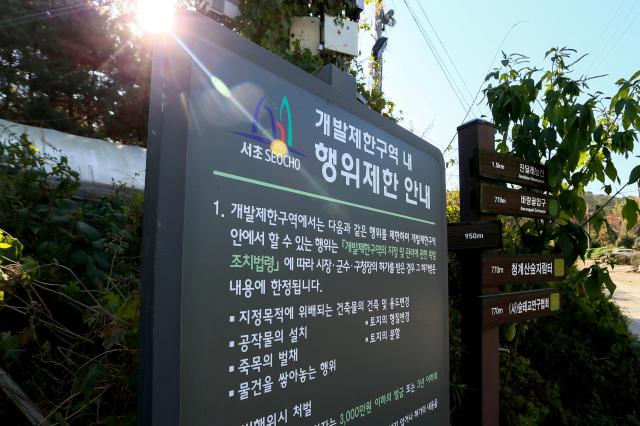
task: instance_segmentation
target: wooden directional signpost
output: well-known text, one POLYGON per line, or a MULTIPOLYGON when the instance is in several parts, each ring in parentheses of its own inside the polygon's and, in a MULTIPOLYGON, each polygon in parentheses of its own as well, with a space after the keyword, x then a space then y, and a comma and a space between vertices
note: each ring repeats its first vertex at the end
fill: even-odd
POLYGON ((548 219, 554 218, 558 212, 557 199, 538 193, 530 193, 523 191, 510 189, 498 186, 482 183, 480 186, 480 210, 485 213, 548 219))
POLYGON ((520 283, 554 281, 564 278, 564 258, 560 255, 484 255, 482 258, 482 269, 481 282, 483 286, 494 286, 497 284, 520 283))
POLYGON ((559 291, 552 289, 524 291, 494 295, 481 296, 482 314, 482 322, 484 327, 509 324, 514 322, 532 319, 552 314, 560 310, 560 296, 559 291))
POLYGON ((494 126, 482 120, 475 120, 458 127, 461 223, 448 225, 449 250, 457 250, 462 270, 462 336, 466 349, 462 366, 463 381, 470 387, 464 409, 466 424, 499 425, 499 326, 555 314, 561 310, 560 293, 553 288, 505 293, 500 293, 499 285, 510 284, 541 283, 560 280, 565 276, 564 258, 560 255, 501 255, 496 251, 502 247, 502 230, 498 215, 545 219, 552 219, 558 215, 558 204, 555 198, 542 192, 550 189, 547 166, 524 161, 514 156, 495 153, 494 126), (521 186, 522 190, 507 188, 503 183, 512 183, 521 186))
POLYGON ((478 174, 483 177, 490 179, 501 181, 505 181, 532 188, 548 189, 547 178, 548 174, 547 167, 543 165, 527 162, 516 157, 496 153, 492 150, 481 150, 478 151, 478 174))
POLYGON ((502 226, 500 221, 496 220, 494 221, 463 223, 452 223, 448 224, 448 246, 449 250, 492 249, 502 247, 502 226))

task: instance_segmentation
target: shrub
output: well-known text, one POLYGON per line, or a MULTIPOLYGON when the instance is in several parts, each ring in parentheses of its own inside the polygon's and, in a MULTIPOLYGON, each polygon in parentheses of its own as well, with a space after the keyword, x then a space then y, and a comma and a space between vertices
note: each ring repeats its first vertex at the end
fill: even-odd
MULTIPOLYGON (((65 158, 58 160, 39 153, 26 136, 9 135, 10 144, 0 145, 0 225, 5 243, 1 247, 12 246, 12 253, 1 258, 0 291, 4 292, 4 301, 0 303, 0 358, 2 365, 50 421, 60 424, 135 424, 137 407, 137 383, 139 284, 142 197, 138 196, 128 200, 116 193, 96 200, 80 201, 72 197, 79 184, 77 174, 70 169, 65 158)), ((0 415, 3 424, 24 424, 24 419, 7 400, 0 400, 0 415)))
POLYGON ((635 243, 635 239, 632 235, 627 233, 628 234, 621 235, 619 239, 617 241, 617 245, 624 247, 629 249, 633 247, 635 243))

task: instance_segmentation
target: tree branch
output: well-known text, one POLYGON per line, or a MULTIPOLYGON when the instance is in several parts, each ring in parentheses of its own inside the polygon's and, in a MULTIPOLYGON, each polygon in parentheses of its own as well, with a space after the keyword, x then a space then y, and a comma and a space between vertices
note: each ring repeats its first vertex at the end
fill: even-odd
POLYGON ((27 418, 32 425, 51 426, 51 424, 44 418, 35 405, 12 379, 4 369, 0 368, 0 387, 14 404, 27 418))
POLYGON ((628 183, 624 185, 614 194, 614 195, 595 211, 594 212, 588 219, 584 221, 581 225, 582 226, 586 225, 589 222, 601 211, 614 199, 615 199, 618 194, 625 188, 629 185, 628 183))

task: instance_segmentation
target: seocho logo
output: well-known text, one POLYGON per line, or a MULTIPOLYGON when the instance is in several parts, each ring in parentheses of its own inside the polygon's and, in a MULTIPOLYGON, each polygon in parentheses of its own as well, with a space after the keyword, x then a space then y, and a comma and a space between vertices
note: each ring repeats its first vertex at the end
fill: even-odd
POLYGON ((234 131, 233 133, 245 137, 254 141, 268 146, 275 155, 284 156, 290 152, 298 156, 305 156, 293 147, 293 122, 290 105, 286 96, 283 96, 279 108, 274 109, 272 105, 268 105, 265 101, 266 97, 262 97, 257 103, 253 114, 251 128, 249 132, 244 132, 234 131))

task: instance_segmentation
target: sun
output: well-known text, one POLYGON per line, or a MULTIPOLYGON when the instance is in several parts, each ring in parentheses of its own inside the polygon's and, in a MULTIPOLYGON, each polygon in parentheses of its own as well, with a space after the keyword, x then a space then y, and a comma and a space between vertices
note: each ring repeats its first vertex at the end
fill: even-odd
POLYGON ((176 0, 138 0, 138 24, 143 31, 158 33, 161 33, 169 31, 173 25, 176 0))

